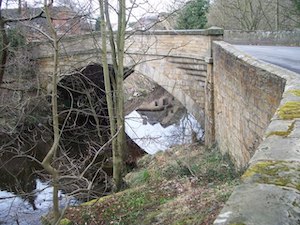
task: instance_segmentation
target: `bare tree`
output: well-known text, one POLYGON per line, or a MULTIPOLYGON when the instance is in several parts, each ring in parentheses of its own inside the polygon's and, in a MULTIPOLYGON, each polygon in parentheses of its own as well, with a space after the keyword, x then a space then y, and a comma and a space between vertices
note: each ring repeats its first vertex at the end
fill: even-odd
MULTIPOLYGON (((4 71, 5 73, 5 68, 8 56, 9 40, 7 34, 7 26, 9 23, 13 23, 25 21, 34 20, 34 19, 42 17, 42 11, 41 11, 35 15, 30 16, 30 17, 10 18, 6 18, 4 14, 3 13, 3 0, 0 0, 0 37, 1 41, 0 46, 1 50, 0 55, 0 85, 1 85, 3 81, 4 71)), ((19 1, 19 6, 21 2, 22 1, 19 1)))
MULTIPOLYGON (((110 141, 95 143, 95 139, 91 138, 89 142, 84 143, 88 148, 84 155, 79 152, 77 156, 73 157, 74 153, 69 148, 65 133, 80 129, 72 127, 67 124, 71 112, 76 111, 80 113, 80 109, 75 109, 71 107, 65 113, 58 110, 59 105, 58 100, 57 88, 59 73, 59 43, 61 39, 65 34, 58 35, 57 31, 53 23, 54 19, 50 12, 53 2, 45 0, 42 14, 46 17, 49 30, 44 30, 37 27, 35 29, 41 33, 51 42, 53 49, 53 64, 51 92, 52 118, 50 120, 52 123, 50 127, 46 124, 39 124, 43 121, 36 119, 32 122, 33 126, 27 127, 23 118, 28 119, 25 108, 27 101, 20 103, 25 105, 16 106, 20 107, 22 114, 20 114, 18 123, 12 129, 13 135, 6 135, 1 133, 2 145, 0 149, 1 155, 14 155, 9 159, 1 164, 1 168, 5 168, 7 164, 15 158, 27 158, 43 166, 47 172, 51 175, 53 190, 53 206, 54 224, 58 221, 62 214, 59 204, 59 198, 58 193, 59 189, 65 189, 70 188, 70 196, 75 196, 84 192, 90 192, 95 182, 99 177, 99 174, 103 174, 101 180, 108 180, 106 172, 102 170, 101 164, 105 161, 105 157, 99 164, 99 155, 104 151, 101 151, 109 145, 110 141), (32 153, 39 138, 43 139, 46 137, 35 132, 35 128, 46 126, 50 133, 49 136, 53 135, 52 145, 48 150, 46 145, 46 154, 42 158, 35 155, 37 153, 32 153), (27 130, 33 131, 33 133, 22 133, 27 130), (97 164, 97 169, 94 168, 97 164), (53 132, 49 130, 52 128, 53 132)), ((97 124, 98 117, 94 103, 88 91, 83 90, 82 96, 86 94, 88 101, 85 106, 89 114, 86 117, 92 116, 97 124)), ((99 133, 100 128, 98 123, 95 130, 99 133)), ((82 81, 78 81, 82 83, 87 82, 87 78, 82 81)), ((27 102, 33 103, 30 98, 27 102)), ((96 86, 92 81, 90 85, 96 86)), ((41 176, 46 176, 44 172, 41 176)), ((72 93, 70 98, 73 98, 72 93)), ((67 90, 71 93, 73 91, 67 90)), ((33 108, 37 106, 32 105, 33 108)), ((76 136, 72 138, 76 139, 76 136)))
POLYGON ((120 190, 122 183, 123 168, 124 160, 124 151, 126 148, 124 119, 125 121, 124 108, 124 93, 123 89, 124 71, 124 60, 125 40, 126 18, 125 12, 126 10, 125 0, 118 0, 118 29, 115 37, 110 20, 109 13, 109 4, 107 0, 99 0, 100 10, 102 42, 102 62, 104 70, 106 97, 108 108, 111 136, 115 136, 118 132, 117 139, 113 140, 112 148, 113 154, 113 174, 115 190, 120 190), (114 76, 110 77, 107 58, 108 54, 106 47, 107 43, 106 36, 108 36, 112 54, 114 76))
POLYGON ((51 33, 50 40, 52 41, 54 50, 53 62, 52 83, 52 94, 51 99, 52 111, 52 115, 54 140, 52 146, 42 162, 42 166, 45 168, 48 173, 52 175, 53 183, 53 208, 54 222, 56 223, 59 219, 61 215, 59 205, 59 198, 58 194, 59 190, 59 185, 58 181, 59 177, 59 171, 53 167, 52 163, 56 156, 59 143, 60 136, 58 116, 57 92, 58 73, 59 55, 59 40, 55 29, 51 19, 49 8, 53 2, 45 0, 44 3, 44 9, 48 25, 49 25, 51 33))
MULTIPOLYGON (((63 71, 59 68, 61 40, 66 36, 68 29, 60 34, 53 23, 55 17, 51 12, 53 1, 44 0, 44 7, 41 15, 46 17, 49 30, 44 30, 36 27, 35 29, 44 35, 51 44, 53 51, 53 70, 51 74, 51 100, 52 114, 48 121, 50 125, 43 123, 38 119, 34 120, 33 127, 28 128, 20 121, 15 129, 21 134, 15 136, 16 144, 9 145, 3 144, 0 150, 7 151, 15 150, 16 157, 26 157, 43 166, 48 174, 40 173, 44 177, 50 178, 54 187, 53 200, 54 223, 58 222, 63 212, 59 206, 58 189, 69 190, 68 196, 78 196, 83 194, 92 195, 98 179, 103 183, 103 192, 107 193, 110 189, 109 171, 105 169, 109 161, 103 152, 112 146, 113 152, 113 181, 116 192, 122 185, 122 177, 124 173, 124 154, 127 149, 125 140, 124 125, 124 107, 123 84, 124 75, 127 71, 124 66, 125 38, 125 29, 128 22, 128 16, 126 21, 126 9, 125 0, 120 0, 117 7, 113 7, 108 0, 99 0, 101 14, 102 30, 102 67, 105 78, 105 89, 96 82, 102 78, 95 73, 98 79, 93 80, 87 75, 92 66, 86 62, 86 66, 79 68, 74 65, 75 70, 63 71), (26 137, 22 137, 21 132, 28 129, 32 132, 41 127, 47 130, 48 138, 46 151, 40 159, 34 154, 26 154, 22 151, 24 139, 30 142, 37 142, 37 138, 45 139, 44 134, 26 133, 26 137), (114 33, 109 15, 112 11, 118 11, 118 30, 114 33), (107 116, 106 111, 110 116, 109 124, 105 123, 107 116), (110 47, 110 53, 105 49, 108 42, 110 47), (107 58, 112 58, 112 65, 108 64, 107 58), (18 130, 18 127, 23 125, 24 130, 18 130)), ((75 16, 81 16, 78 11, 75 16)), ((25 117, 26 111, 21 114, 25 117)), ((130 15, 131 9, 127 9, 130 15)))
POLYGON ((290 29, 297 26, 297 15, 295 15, 291 0, 278 1, 276 0, 269 0, 265 1, 259 0, 248 1, 244 0, 232 0, 228 1, 222 0, 217 0, 212 2, 209 10, 208 17, 208 24, 222 27, 225 29, 237 29, 250 31, 255 30, 267 30, 286 29, 290 29))

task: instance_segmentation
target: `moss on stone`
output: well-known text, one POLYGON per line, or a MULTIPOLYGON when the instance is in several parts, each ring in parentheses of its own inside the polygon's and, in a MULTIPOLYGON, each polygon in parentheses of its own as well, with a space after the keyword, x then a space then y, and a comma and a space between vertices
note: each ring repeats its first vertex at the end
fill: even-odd
POLYGON ((286 120, 291 119, 300 118, 300 102, 296 102, 292 101, 294 102, 288 102, 286 103, 278 109, 278 114, 280 118, 286 120))
POLYGON ((269 133, 268 132, 267 137, 274 136, 274 135, 277 136, 287 137, 290 133, 291 132, 285 131, 273 131, 269 133))
POLYGON ((292 90, 289 92, 296 96, 300 96, 300 90, 292 90))
POLYGON ((245 178, 251 177, 256 174, 266 174, 270 176, 273 176, 277 174, 278 172, 278 168, 273 168, 274 165, 279 162, 269 161, 265 161, 263 162, 259 162, 252 166, 243 174, 242 179, 247 179, 245 178))
POLYGON ((252 166, 246 171, 242 177, 243 180, 247 180, 247 179, 257 183, 267 184, 271 184, 284 187, 289 187, 294 188, 300 191, 300 187, 299 178, 300 177, 299 172, 296 168, 298 168, 299 164, 294 168, 288 164, 287 162, 279 161, 265 161, 263 162, 259 162, 252 166))
POLYGON ((74 223, 68 219, 65 218, 61 220, 59 224, 62 225, 71 225, 74 223))
POLYGON ((105 196, 95 199, 82 203, 81 206, 91 206, 97 203, 99 204, 100 203, 105 202, 110 200, 108 199, 111 199, 115 197, 118 197, 122 195, 128 191, 129 190, 123 190, 125 191, 121 191, 117 193, 116 193, 106 196, 105 196))
POLYGON ((285 137, 289 136, 292 131, 294 130, 295 122, 295 121, 289 126, 288 125, 288 129, 285 131, 273 131, 268 133, 267 136, 268 137, 275 135, 278 136, 285 137))
POLYGON ((239 222, 237 223, 232 223, 229 225, 247 225, 244 223, 239 222))

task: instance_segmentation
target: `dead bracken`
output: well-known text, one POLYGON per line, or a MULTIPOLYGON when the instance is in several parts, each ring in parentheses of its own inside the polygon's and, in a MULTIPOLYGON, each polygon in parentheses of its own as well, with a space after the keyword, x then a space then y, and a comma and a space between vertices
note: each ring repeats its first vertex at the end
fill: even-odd
POLYGON ((233 189, 239 182, 239 175, 235 170, 233 164, 229 161, 229 157, 221 155, 217 149, 207 149, 203 146, 196 144, 177 146, 165 152, 160 152, 154 155, 146 155, 138 161, 138 168, 127 175, 125 179, 128 187, 121 192, 104 197, 81 205, 76 207, 71 207, 67 210, 65 215, 64 224, 134 224, 204 224, 212 224, 214 220, 230 195, 233 189))

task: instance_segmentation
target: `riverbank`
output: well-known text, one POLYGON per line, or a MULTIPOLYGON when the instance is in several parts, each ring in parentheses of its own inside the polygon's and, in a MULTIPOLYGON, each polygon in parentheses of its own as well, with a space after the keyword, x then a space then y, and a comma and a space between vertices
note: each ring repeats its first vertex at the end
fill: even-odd
POLYGON ((141 224, 145 225, 150 224, 212 224, 215 218, 218 214, 233 190, 235 186, 239 183, 239 177, 227 156, 222 156, 216 148, 207 149, 203 146, 199 144, 190 144, 188 145, 176 146, 164 152, 160 152, 154 155, 147 155, 139 160, 137 169, 127 175, 125 178, 128 187, 121 192, 104 197, 85 203, 80 206, 67 208, 65 216, 61 224, 67 225, 72 224, 141 224))

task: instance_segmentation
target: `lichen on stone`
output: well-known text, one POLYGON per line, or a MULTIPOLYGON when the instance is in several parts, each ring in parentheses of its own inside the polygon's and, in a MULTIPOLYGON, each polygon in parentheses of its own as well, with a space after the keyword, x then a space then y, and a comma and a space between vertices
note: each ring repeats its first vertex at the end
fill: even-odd
POLYGON ((251 177, 256 174, 265 174, 273 176, 277 174, 278 172, 278 168, 271 168, 274 166, 279 162, 271 161, 262 161, 264 162, 259 162, 252 166, 243 174, 242 179, 246 178, 251 177))
POLYGON ((249 180, 252 182, 264 184, 272 184, 277 186, 288 187, 300 190, 300 173, 297 168, 299 168, 299 163, 290 163, 282 161, 265 161, 263 162, 259 162, 252 166, 243 174, 242 179, 245 181, 249 180))
POLYGON ((291 119, 300 118, 300 102, 291 101, 286 103, 278 109, 278 114, 280 118, 286 120, 291 119))
POLYGON ((285 131, 272 131, 270 132, 265 136, 269 137, 274 135, 278 136, 285 137, 289 136, 294 129, 295 125, 295 120, 289 127, 288 125, 288 129, 285 131))
POLYGON ((292 90, 290 91, 289 92, 296 96, 300 96, 300 90, 292 90))

